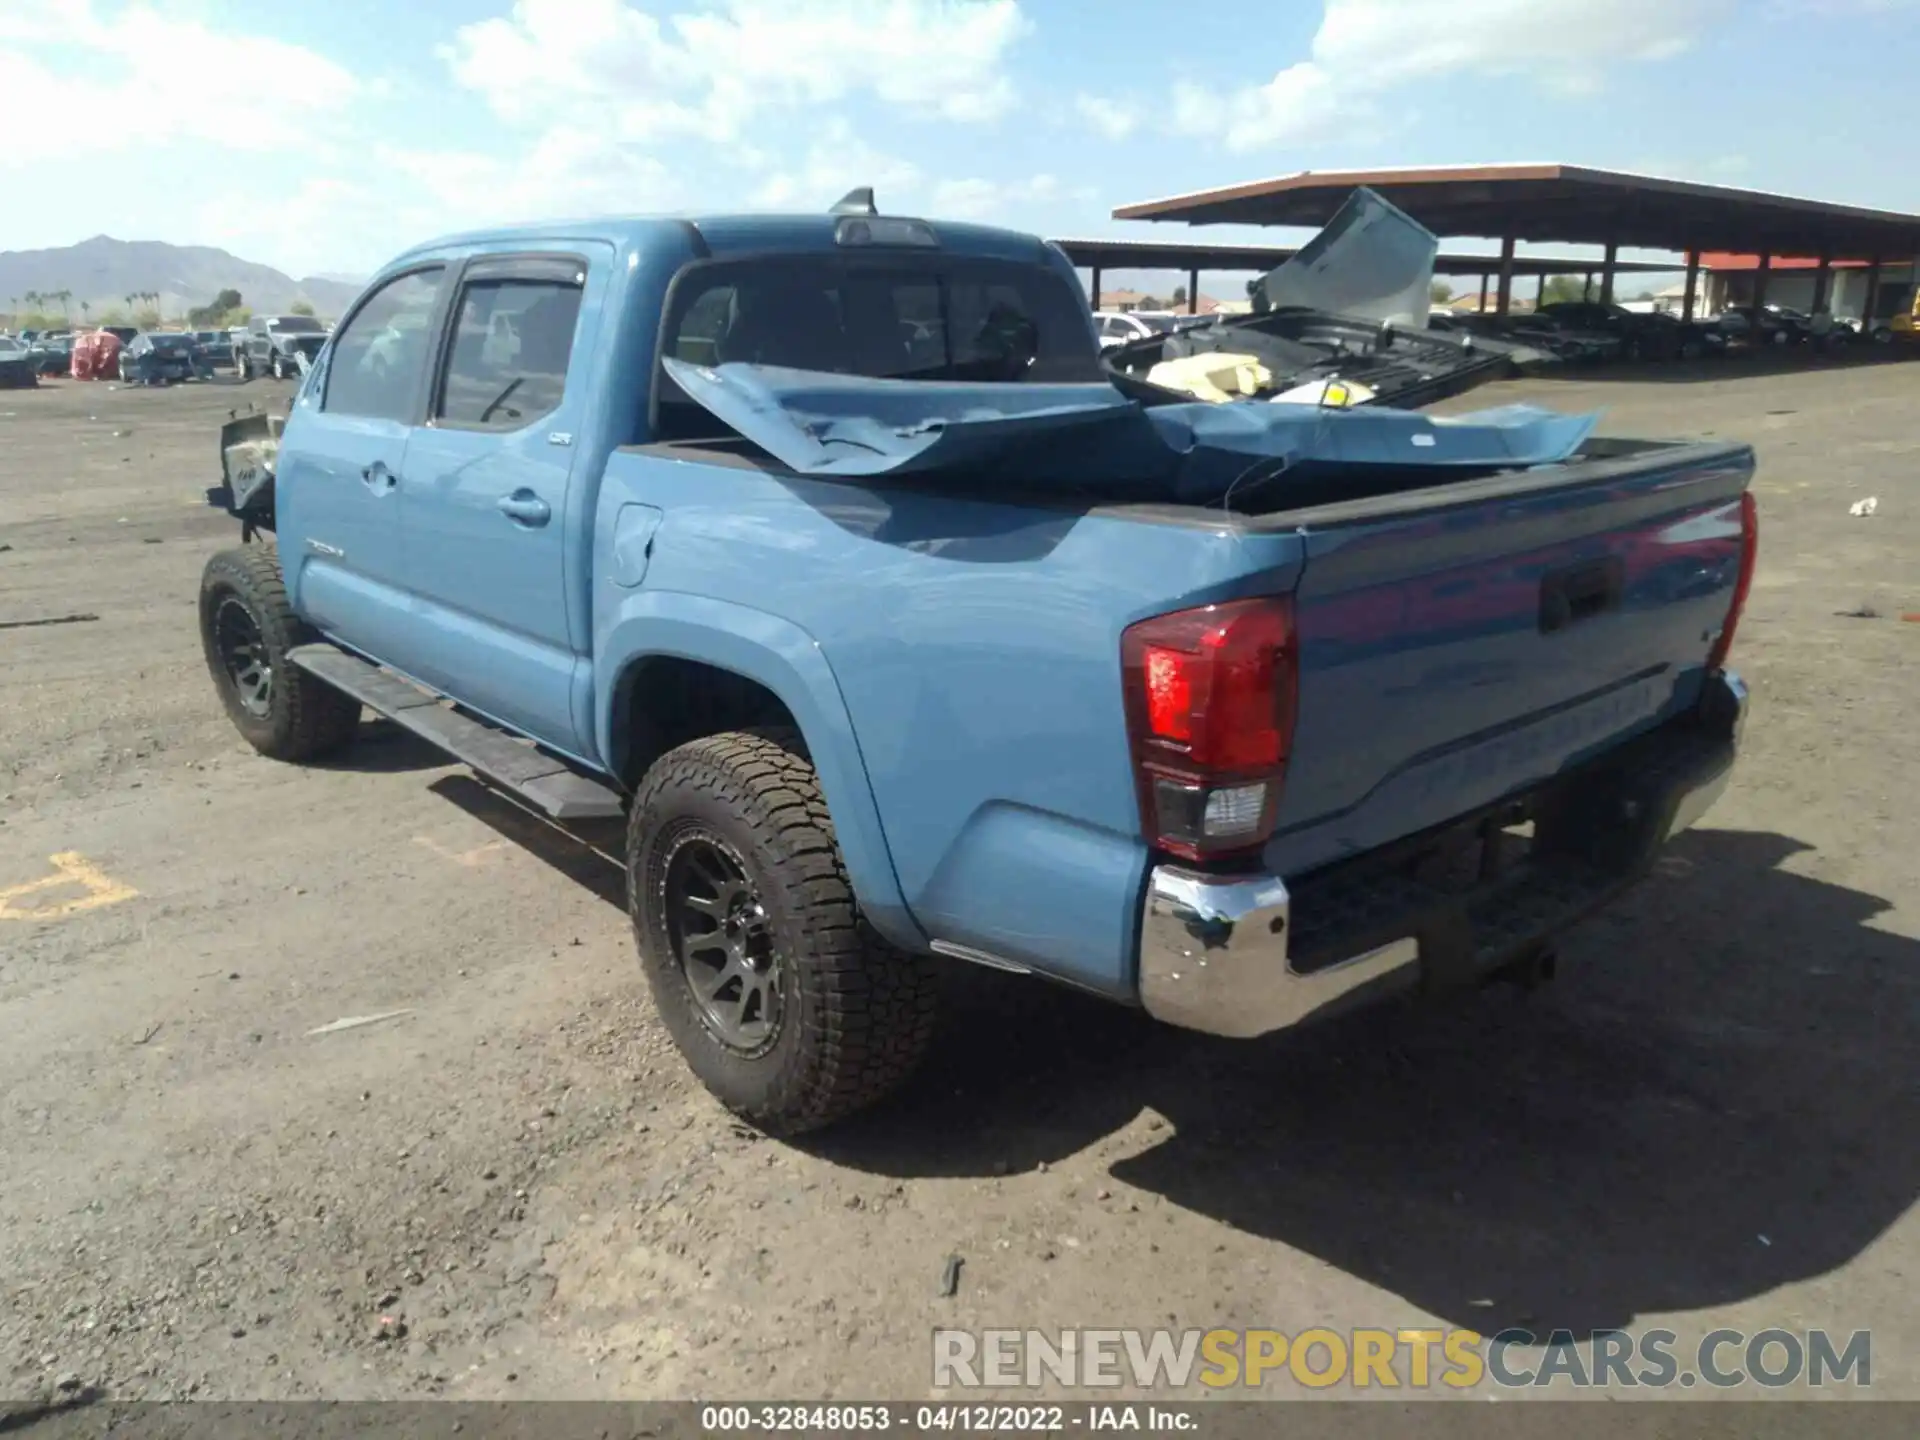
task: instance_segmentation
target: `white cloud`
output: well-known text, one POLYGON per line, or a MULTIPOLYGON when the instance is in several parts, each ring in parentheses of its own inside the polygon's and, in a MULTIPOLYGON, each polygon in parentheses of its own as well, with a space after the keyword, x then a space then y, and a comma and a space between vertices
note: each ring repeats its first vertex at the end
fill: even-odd
POLYGON ((1048 173, 1009 183, 974 177, 933 178, 911 161, 880 151, 860 139, 843 119, 827 123, 796 164, 766 160, 766 176, 751 198, 757 208, 821 210, 857 185, 873 186, 880 208, 893 213, 911 213, 956 220, 988 218, 1017 224, 1019 207, 1056 200, 1066 193, 1058 178, 1048 173))
POLYGON ((1283 69, 1267 84, 1232 90, 1180 81, 1173 89, 1172 127, 1179 133, 1210 138, 1236 152, 1284 141, 1313 140, 1370 116, 1370 105, 1359 95, 1345 97, 1329 72, 1315 62, 1302 62, 1283 69))
POLYGON ((444 53, 458 82, 478 93, 505 120, 522 124, 591 119, 602 132, 629 143, 682 133, 722 141, 743 133, 748 120, 770 109, 828 105, 864 93, 910 113, 963 122, 997 118, 1013 105, 1013 88, 1003 69, 1009 51, 1032 27, 1015 0, 751 0, 727 0, 660 19, 623 0, 516 0, 511 15, 462 27, 444 53))
POLYGON ((883 208, 899 210, 901 196, 917 192, 923 181, 918 167, 903 159, 881 152, 860 138, 844 119, 834 119, 817 128, 805 151, 793 161, 766 154, 757 158, 753 167, 764 175, 751 197, 751 204, 763 209, 824 209, 855 186, 872 186, 883 208))
MULTIPOLYGON (((368 105, 394 82, 355 74, 318 52, 234 30, 213 25, 203 0, 0 0, 0 93, 50 122, 0 153, 0 170, 93 152, 88 171, 150 140, 282 152, 281 162, 210 170, 136 223, 268 260, 295 274, 380 265, 401 245, 453 230, 542 217, 745 208, 821 210, 854 185, 873 185, 895 213, 1004 218, 1076 196, 1051 176, 1002 181, 931 163, 917 142, 970 126, 1004 117, 1016 99, 1007 64, 1032 25, 1019 0, 569 0, 494 0, 499 17, 448 29, 442 94, 408 81, 400 104, 368 105), (180 104, 180 75, 273 76, 272 85, 223 84, 224 103, 180 104), (475 97, 491 114, 475 126, 430 128, 448 98, 475 97), (103 103, 78 111, 71 101, 77 77, 95 85, 103 103), (901 135, 893 119, 928 122, 901 135)), ((196 149, 168 152, 185 174, 203 168, 196 149)), ((62 188, 80 195, 82 168, 66 168, 62 188)))
POLYGON ((932 187, 925 210, 931 217, 963 220, 982 220, 1019 226, 1023 210, 1058 199, 1065 192, 1058 178, 1050 174, 1040 174, 1023 181, 1005 183, 980 179, 956 179, 937 182, 932 187))
POLYGON ((1075 97, 1074 107, 1080 117, 1108 139, 1117 141, 1127 138, 1139 125, 1139 106, 1126 101, 1083 93, 1075 97))
POLYGON ((310 177, 275 194, 262 181, 218 196, 198 207, 199 229, 238 254, 270 256, 296 276, 348 266, 366 269, 383 263, 402 247, 450 232, 535 219, 675 211, 696 202, 684 171, 677 172, 658 157, 635 147, 607 147, 599 136, 559 126, 543 132, 526 150, 508 156, 384 143, 372 145, 349 177, 338 172, 310 177))
POLYGON ((30 133, 18 133, 0 152, 0 168, 90 153, 189 140, 209 141, 238 150, 260 152, 313 143, 315 123, 344 112, 360 87, 345 68, 307 48, 255 35, 220 31, 180 15, 140 3, 102 15, 89 0, 9 0, 0 18, 0 88, 8 115, 36 117, 30 133), (188 102, 182 76, 219 76, 222 80, 219 104, 207 103, 199 92, 188 102), (270 83, 243 83, 247 77, 271 77, 270 83))
MULTIPOLYGON (((1174 86, 1170 124, 1177 133, 1211 138, 1234 152, 1304 142, 1379 120, 1382 96, 1418 82, 1449 76, 1518 77, 1562 92, 1591 93, 1602 87, 1608 71, 1622 64, 1667 60, 1687 50, 1707 26, 1733 12, 1734 0, 1609 0, 1603 8, 1587 0, 1328 0, 1308 58, 1282 68, 1266 83, 1238 88, 1183 82, 1174 86)), ((1080 113, 1099 123, 1084 104, 1080 113)))

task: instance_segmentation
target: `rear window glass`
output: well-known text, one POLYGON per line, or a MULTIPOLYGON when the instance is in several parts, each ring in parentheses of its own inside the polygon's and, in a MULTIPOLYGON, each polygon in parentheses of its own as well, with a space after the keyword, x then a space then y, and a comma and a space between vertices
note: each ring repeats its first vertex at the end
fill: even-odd
MULTIPOLYGON (((675 287, 663 353, 697 364, 747 363, 893 379, 982 382, 1062 382, 1099 380, 1102 374, 1087 312, 1077 288, 1041 265, 928 257, 834 256, 718 263, 691 270, 675 287)), ((661 400, 687 403, 670 381, 664 382, 661 400)))

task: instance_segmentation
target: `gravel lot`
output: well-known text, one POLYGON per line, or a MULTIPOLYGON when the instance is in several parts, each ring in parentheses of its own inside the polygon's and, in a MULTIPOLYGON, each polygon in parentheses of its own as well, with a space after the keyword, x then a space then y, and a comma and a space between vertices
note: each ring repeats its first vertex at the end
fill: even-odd
POLYGON ((296 770, 254 757, 224 720, 200 661, 194 607, 199 568, 235 527, 200 504, 227 409, 286 395, 268 381, 147 391, 63 382, 0 395, 0 1032, 0 1396, 41 1394, 60 1377, 122 1397, 914 1397, 928 1393, 931 1326, 1467 1326, 1872 1329, 1875 1393, 1920 1398, 1920 1048, 1920 622, 1920 366, 1887 362, 1793 373, 1733 362, 1654 377, 1515 382, 1457 402, 1606 406, 1610 432, 1747 437, 1759 446, 1763 560, 1735 656, 1757 695, 1736 786, 1643 889, 1569 938, 1556 985, 1427 1011, 1370 1013, 1303 1036, 1239 1045, 1187 1036, 1029 981, 961 973, 935 1060, 898 1104, 801 1149, 733 1125, 686 1077, 650 1010, 631 951, 612 846, 533 823, 422 745, 370 720, 364 745, 330 767, 296 770), (937 1296, 947 1256, 964 1257, 957 1295, 937 1296))

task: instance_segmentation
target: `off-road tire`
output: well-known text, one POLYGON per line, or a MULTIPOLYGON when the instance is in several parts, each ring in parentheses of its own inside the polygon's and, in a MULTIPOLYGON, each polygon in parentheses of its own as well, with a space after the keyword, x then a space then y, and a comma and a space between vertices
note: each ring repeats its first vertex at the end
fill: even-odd
POLYGON ((287 378, 284 364, 280 356, 276 355, 270 360, 270 374, 274 380, 283 380, 287 378))
POLYGON ((705 736, 667 753, 646 773, 629 811, 627 852, 629 909, 643 969, 664 1024, 693 1072, 724 1105, 768 1133, 790 1135, 820 1129, 880 1100, 910 1076, 931 1040, 938 994, 934 962, 887 945, 863 918, 851 887, 816 773, 791 730, 749 730, 705 736), (667 879, 675 847, 692 837, 721 844, 735 855, 763 905, 780 969, 781 1019, 762 1052, 748 1055, 726 1044, 710 1026, 672 943, 667 917, 667 879))
POLYGON ((275 546, 259 543, 219 552, 208 561, 201 581, 199 612, 203 649, 214 684, 235 727, 256 751, 273 759, 296 762, 318 758, 343 748, 356 737, 361 709, 359 702, 291 663, 286 657, 290 649, 321 638, 295 615, 288 600, 275 546), (217 629, 221 607, 237 600, 256 625, 271 677, 264 715, 249 711, 220 651, 217 629))
POLYGON ((235 354, 235 369, 236 379, 241 382, 249 381, 252 377, 251 363, 248 356, 244 352, 235 354))

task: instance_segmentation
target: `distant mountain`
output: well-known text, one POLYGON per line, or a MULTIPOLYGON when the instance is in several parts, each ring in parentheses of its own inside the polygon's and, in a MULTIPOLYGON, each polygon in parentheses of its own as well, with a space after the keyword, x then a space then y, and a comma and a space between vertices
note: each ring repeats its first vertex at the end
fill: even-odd
POLYGON ((255 312, 282 312, 304 299, 323 317, 337 317, 362 288, 357 282, 319 275, 296 281, 274 268, 243 260, 215 247, 173 245, 155 241, 124 241, 100 235, 65 248, 0 252, 0 301, 10 309, 25 308, 27 293, 71 292, 71 308, 76 319, 84 299, 96 314, 110 308, 128 309, 128 294, 158 293, 162 312, 171 319, 210 301, 223 289, 235 289, 255 312))

